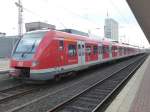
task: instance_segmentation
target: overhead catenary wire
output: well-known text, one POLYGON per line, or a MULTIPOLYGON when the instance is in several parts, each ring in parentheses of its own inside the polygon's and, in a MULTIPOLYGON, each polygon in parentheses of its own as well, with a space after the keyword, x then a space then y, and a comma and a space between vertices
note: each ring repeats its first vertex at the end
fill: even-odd
MULTIPOLYGON (((72 11, 68 9, 63 7, 62 9, 63 9, 70 13, 71 14, 83 19, 94 24, 98 24, 90 20, 86 17, 84 16, 86 15, 81 15, 72 11)), ((25 7, 23 7, 24 12, 27 12, 32 14, 40 18, 39 20, 44 20, 42 21, 46 22, 49 20, 44 17, 36 13, 25 7)), ((60 20, 59 18, 55 16, 55 20, 56 18, 57 20, 60 24, 62 27, 67 28, 65 24, 61 21, 60 20)), ((15 2, 16 2, 16 0, 12 0, 15 2)), ((48 2, 48 0, 44 1, 47 2, 48 2)))
POLYGON ((112 0, 108 0, 111 4, 116 10, 118 13, 118 14, 122 19, 125 23, 129 24, 130 23, 129 20, 127 20, 125 16, 123 14, 119 9, 117 5, 116 7, 116 5, 112 0))
POLYGON ((73 11, 71 11, 71 10, 64 7, 61 8, 63 9, 69 13, 82 19, 94 24, 98 24, 97 23, 89 19, 89 18, 88 14, 84 15, 86 14, 82 15, 81 15, 73 11))
MULTIPOLYGON (((118 14, 126 24, 131 26, 133 28, 131 30, 133 31, 134 29, 134 33, 136 31, 134 27, 130 25, 130 23, 129 19, 128 19, 123 15, 125 14, 121 12, 118 7, 113 1, 114 0, 108 0, 111 4, 116 10, 118 14)), ((129 37, 128 39, 128 44, 129 42, 129 37)), ((136 44, 135 41, 134 44, 136 44)), ((137 34, 136 36, 138 36, 137 34)), ((136 22, 137 24, 137 21, 136 22)), ((130 41, 131 41, 131 40, 130 39, 130 41)))
MULTIPOLYGON (((48 22, 48 18, 47 20, 46 18, 42 16, 37 13, 36 13, 29 9, 23 6, 24 7, 22 7, 25 13, 25 11, 31 14, 36 16, 36 17, 40 18, 39 21, 43 21, 47 23, 48 22)), ((62 27, 67 28, 64 23, 60 21, 60 18, 59 20, 56 16, 55 19, 57 19, 57 20, 60 24, 62 27)), ((12 1, 17 2, 15 0, 12 1)))

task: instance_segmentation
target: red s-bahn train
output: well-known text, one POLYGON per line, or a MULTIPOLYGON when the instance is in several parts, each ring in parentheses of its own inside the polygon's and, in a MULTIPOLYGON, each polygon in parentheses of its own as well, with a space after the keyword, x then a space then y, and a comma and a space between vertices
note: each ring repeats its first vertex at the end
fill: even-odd
POLYGON ((99 41, 89 38, 87 34, 76 30, 68 29, 60 30, 49 29, 45 30, 40 30, 32 31, 25 33, 23 37, 16 45, 12 53, 11 61, 10 62, 10 66, 12 69, 10 72, 10 76, 17 78, 33 80, 47 80, 55 78, 59 78, 65 74, 85 69, 91 66, 113 60, 135 55, 141 53, 140 49, 137 48, 132 46, 104 40, 99 41))

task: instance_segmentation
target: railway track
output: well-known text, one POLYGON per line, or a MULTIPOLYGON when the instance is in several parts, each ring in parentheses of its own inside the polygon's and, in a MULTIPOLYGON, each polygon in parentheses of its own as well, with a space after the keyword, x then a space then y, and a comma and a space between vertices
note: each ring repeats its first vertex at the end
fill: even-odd
MULTIPOLYGON (((50 108, 49 106, 47 107, 46 108, 46 109, 41 110, 42 107, 40 105, 41 102, 44 107, 46 106, 44 105, 48 105, 43 103, 45 103, 45 99, 47 102, 47 100, 51 102, 55 102, 56 98, 57 99, 62 97, 57 95, 59 94, 60 96, 61 94, 63 99, 63 94, 70 94, 70 93, 72 89, 70 88, 76 88, 77 85, 79 89, 78 83, 80 82, 77 82, 73 84, 71 83, 70 85, 59 88, 61 89, 52 90, 47 94, 39 97, 33 100, 28 102, 24 102, 24 103, 20 105, 20 104, 15 106, 11 108, 6 109, 8 111, 6 112, 22 112, 31 111, 35 112, 33 111, 38 111, 37 109, 40 109, 40 112, 42 111, 44 112, 48 110, 50 108), (67 91, 68 92, 63 92, 63 91, 67 91), (35 109, 32 108, 36 107, 36 109, 35 109)), ((90 79, 90 80, 92 84, 91 84, 83 89, 80 92, 87 88, 94 83, 98 81, 99 80, 95 81, 93 81, 91 80, 92 76, 90 79)), ((51 109, 52 108, 56 105, 66 100, 67 99, 68 99, 71 97, 67 98, 66 99, 59 102, 58 100, 59 103, 53 104, 53 106, 51 106, 51 109)), ((133 60, 131 61, 127 61, 129 62, 125 64, 124 62, 124 65, 122 64, 119 66, 125 66, 126 65, 133 62, 133 60)), ((105 76, 110 76, 111 73, 113 73, 109 70, 110 73, 104 72, 106 73, 102 75, 108 74, 110 74, 105 76)), ((134 61, 141 58, 143 56, 139 56, 136 60, 135 58, 134 61)), ((74 93, 73 92, 72 96, 76 94, 78 94, 78 92, 74 93)), ((89 81, 88 80, 84 80, 82 84, 85 82, 89 81)), ((120 70, 122 68, 120 67, 116 67, 114 68, 118 68, 120 70)), ((98 79, 100 80, 104 79, 102 78, 102 77, 98 79)), ((0 110, 2 111, 6 110, 4 109, 0 110)), ((114 70, 116 71, 118 70, 114 70)), ((84 85, 85 87, 85 84, 84 85)))
POLYGON ((39 89, 35 86, 29 85, 31 86, 29 86, 25 84, 20 84, 18 85, 17 85, 13 87, 2 90, 0 90, 0 103, 3 103, 18 97, 21 96, 25 95, 29 93, 34 92, 32 91, 39 89))
POLYGON ((116 90, 131 76, 144 61, 145 59, 145 57, 143 57, 124 67, 120 70, 114 73, 110 76, 101 81, 100 81, 93 85, 88 88, 80 93, 74 96, 70 99, 65 101, 62 103, 57 105, 53 108, 48 110, 47 112, 93 112, 100 111, 101 106, 105 103, 116 90))
POLYGON ((0 72, 0 82, 2 80, 6 80, 10 79, 10 76, 9 78, 8 73, 4 73, 0 72))

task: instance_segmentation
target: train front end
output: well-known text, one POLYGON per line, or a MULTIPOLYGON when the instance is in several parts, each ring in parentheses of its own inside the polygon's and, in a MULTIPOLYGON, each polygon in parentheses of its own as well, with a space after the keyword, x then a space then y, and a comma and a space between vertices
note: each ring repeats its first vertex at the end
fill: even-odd
POLYGON ((26 33, 25 33, 23 37, 19 40, 14 49, 12 53, 11 59, 10 61, 10 65, 11 69, 9 75, 12 77, 20 79, 31 79, 31 73, 30 73, 32 69, 37 68, 38 68, 39 60, 41 56, 40 57, 40 52, 42 55, 42 49, 39 49, 39 45, 40 45, 42 40, 44 39, 47 32, 48 31, 34 31, 26 33), (37 53, 37 49, 38 49, 40 50, 37 53))

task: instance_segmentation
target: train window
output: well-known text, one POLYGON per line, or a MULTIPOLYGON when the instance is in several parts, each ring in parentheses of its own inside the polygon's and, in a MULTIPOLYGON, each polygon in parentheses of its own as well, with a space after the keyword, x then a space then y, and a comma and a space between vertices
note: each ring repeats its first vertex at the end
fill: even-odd
POLYGON ((86 53, 89 55, 91 55, 91 46, 86 46, 86 53))
POLYGON ((116 46, 112 46, 112 48, 111 48, 113 52, 116 52, 117 48, 116 46))
POLYGON ((81 49, 81 45, 78 45, 78 49, 81 49))
POLYGON ((100 55, 103 51, 102 50, 102 46, 100 46, 98 47, 99 53, 100 55))
POLYGON ((82 45, 82 48, 84 48, 84 45, 82 45))
POLYGON ((122 52, 122 47, 119 47, 119 52, 122 52))
POLYGON ((120 46, 119 51, 122 52, 122 47, 121 48, 120 46))
POLYGON ((127 52, 127 48, 125 46, 124 51, 125 55, 127 52))
POLYGON ((103 47, 103 53, 105 53, 109 52, 109 47, 105 45, 103 47))
POLYGON ((86 55, 85 54, 84 47, 86 46, 82 45, 82 56, 86 55))
POLYGON ((103 44, 102 48, 103 50, 103 55, 105 52, 105 48, 103 44))
POLYGON ((93 53, 94 55, 98 53, 98 47, 97 46, 93 46, 93 53))
POLYGON ((78 45, 78 55, 81 56, 81 45, 78 45))
POLYGON ((121 51, 121 47, 118 47, 119 54, 121 51))
POLYGON ((68 47, 68 54, 71 58, 72 57, 76 56, 76 45, 69 44, 68 47))
POLYGON ((105 50, 105 46, 103 46, 103 55, 106 51, 105 50))
POLYGON ((117 46, 114 46, 114 51, 117 52, 118 52, 117 46))
POLYGON ((105 51, 108 52, 109 52, 109 50, 108 46, 105 46, 105 51))
POLYGON ((112 50, 114 53, 115 49, 115 46, 112 46, 112 50))
POLYGON ((64 48, 64 44, 63 40, 60 40, 59 43, 59 50, 63 50, 64 48))

